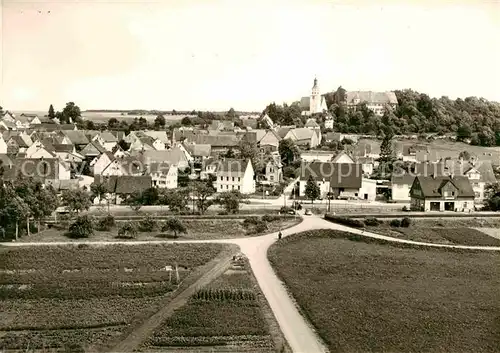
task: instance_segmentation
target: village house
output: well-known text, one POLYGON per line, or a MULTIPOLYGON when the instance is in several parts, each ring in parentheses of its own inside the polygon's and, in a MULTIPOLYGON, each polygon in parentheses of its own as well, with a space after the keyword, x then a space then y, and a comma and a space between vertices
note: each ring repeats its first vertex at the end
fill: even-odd
POLYGON ((117 144, 111 151, 114 157, 117 158, 122 158, 128 156, 129 156, 128 152, 124 151, 122 147, 121 146, 117 144))
POLYGON ((443 176, 447 175, 447 166, 443 163, 431 163, 427 162, 425 163, 415 163, 410 165, 410 170, 406 171, 401 168, 396 169, 392 174, 390 188, 392 201, 397 202, 410 202, 411 199, 410 194, 410 190, 416 176, 431 176, 429 175, 443 176))
POLYGON ((332 163, 341 164, 355 164, 354 160, 345 152, 343 151, 339 153, 333 158, 331 159, 332 163))
POLYGON ((420 145, 403 145, 402 152, 402 160, 405 162, 414 162, 437 161, 436 153, 430 150, 428 146, 420 145))
POLYGON ((89 160, 92 160, 97 157, 97 158, 106 151, 102 145, 95 141, 93 141, 89 143, 80 151, 80 154, 89 160))
POLYGON ((227 120, 212 120, 211 125, 208 126, 208 130, 223 131, 221 130, 228 131, 233 131, 235 127, 233 121, 227 120))
MULTIPOLYGON (((101 174, 104 176, 136 176, 145 175, 147 171, 147 166, 145 165, 135 157, 130 156, 125 158, 114 159, 103 169, 101 174)), ((110 152, 106 152, 106 154, 111 154, 110 152)))
POLYGON ((388 92, 390 91, 383 92, 361 91, 351 91, 345 93, 345 101, 342 103, 346 104, 347 108, 352 110, 356 110, 361 104, 365 103, 368 109, 372 110, 377 116, 383 116, 386 107, 396 108, 398 103, 397 98, 394 92, 388 92))
POLYGON ((330 162, 308 162, 302 164, 299 180, 299 195, 305 198, 306 185, 311 175, 320 189, 321 198, 325 198, 330 191, 333 195, 334 199, 361 199, 369 201, 375 200, 376 194, 376 180, 364 178, 361 165, 348 163, 341 164, 330 162))
POLYGON ((411 198, 410 209, 417 211, 443 211, 470 212, 474 210, 474 199, 475 195, 470 182, 466 176, 417 176, 414 181, 411 188, 410 193, 411 198))
POLYGON ((266 182, 270 184, 280 184, 283 180, 283 173, 282 168, 283 166, 279 154, 275 154, 271 156, 266 164, 264 177, 266 182))
POLYGON ((254 170, 250 160, 245 161, 236 159, 226 159, 217 161, 216 174, 215 187, 217 192, 224 192, 233 190, 237 190, 244 194, 251 194, 255 193, 255 187, 254 170))
POLYGON ((213 157, 218 155, 227 153, 230 148, 235 151, 238 147, 240 139, 234 132, 229 134, 220 134, 216 135, 204 134, 200 134, 189 136, 184 140, 188 143, 206 144, 211 146, 211 151, 213 157))
POLYGON ((42 141, 36 140, 31 146, 26 149, 25 154, 25 158, 37 159, 44 158, 48 159, 56 157, 55 152, 54 154, 52 145, 47 145, 47 146, 41 142, 42 141))
POLYGON ((147 175, 150 175, 152 179, 152 187, 162 188, 173 189, 177 188, 178 184, 178 170, 177 166, 173 165, 169 165, 165 163, 153 163, 147 167, 147 175))
POLYGON ((262 137, 258 143, 258 145, 263 152, 274 152, 278 151, 279 145, 279 143, 281 139, 274 130, 266 130, 266 134, 262 137))
POLYGON ((334 121, 333 117, 329 114, 328 114, 324 121, 324 128, 328 130, 332 130, 334 126, 334 121))
POLYGON ((205 180, 209 178, 210 177, 216 178, 217 167, 217 163, 215 158, 211 157, 206 159, 205 160, 202 164, 200 172, 200 178, 201 180, 205 180))
POLYGON ((71 142, 76 147, 77 151, 79 151, 89 144, 90 141, 86 135, 84 131, 74 130, 65 130, 60 132, 60 133, 68 138, 71 142))
POLYGON ((375 165, 375 161, 373 158, 369 157, 356 157, 354 162, 362 165, 363 173, 366 176, 370 176, 373 174, 375 165))
POLYGON ((462 159, 457 160, 448 160, 444 162, 446 165, 448 174, 465 176, 469 179, 474 192, 476 204, 481 204, 486 197, 485 192, 488 186, 489 185, 498 183, 493 168, 491 161, 483 160, 465 161, 462 159))
POLYGON ((263 126, 261 127, 268 129, 274 129, 275 127, 275 126, 271 118, 266 114, 260 119, 259 123, 263 126))
POLYGON ((94 184, 103 184, 107 192, 101 201, 99 198, 94 199, 94 204, 97 204, 109 201, 118 205, 122 203, 131 195, 135 193, 141 193, 152 187, 152 177, 147 175, 145 176, 109 176, 107 177, 100 175, 94 177, 94 184))
POLYGON ((26 177, 31 177, 37 180, 44 182, 47 180, 69 180, 71 177, 70 167, 58 158, 41 158, 39 159, 25 158, 14 160, 12 165, 8 168, 4 168, 4 180, 15 180, 21 176, 26 177))
POLYGON ((95 161, 91 162, 91 167, 94 175, 101 175, 106 167, 108 167, 111 163, 115 159, 111 152, 105 151, 107 152, 102 153, 95 161))
POLYGON ((137 151, 131 155, 134 156, 142 163, 147 166, 154 163, 166 163, 170 165, 175 165, 180 170, 184 170, 190 166, 192 159, 193 158, 182 149, 178 146, 173 147, 173 148, 161 151, 153 150, 137 151))
POLYGON ((113 148, 117 145, 118 141, 117 137, 109 132, 105 131, 97 135, 92 139, 92 141, 96 141, 101 145, 103 146, 106 151, 112 151, 113 148))
POLYGON ((314 150, 310 150, 308 151, 302 151, 300 155, 302 161, 309 162, 317 161, 324 162, 331 162, 335 155, 335 153, 330 151, 314 150))
POLYGON ((149 131, 144 131, 143 134, 152 138, 155 140, 160 140, 158 141, 162 143, 163 147, 162 149, 164 149, 170 146, 171 142, 168 136, 166 131, 151 131, 147 130, 149 131))

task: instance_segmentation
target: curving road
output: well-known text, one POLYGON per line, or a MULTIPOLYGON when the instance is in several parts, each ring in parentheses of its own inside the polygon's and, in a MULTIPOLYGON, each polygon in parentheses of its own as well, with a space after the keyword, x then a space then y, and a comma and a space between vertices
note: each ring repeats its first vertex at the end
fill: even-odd
MULTIPOLYGON (((165 240, 151 241, 140 241, 84 242, 88 244, 100 245, 119 244, 132 245, 162 243, 230 243, 239 245, 242 253, 247 257, 263 293, 268 301, 271 308, 289 345, 294 352, 303 353, 309 353, 327 352, 326 347, 310 325, 300 313, 293 300, 288 294, 284 284, 278 279, 267 258, 267 250, 277 239, 277 232, 258 237, 214 240, 169 241, 165 240)), ((318 229, 333 229, 352 233, 393 242, 441 248, 472 249, 491 251, 500 251, 500 247, 470 246, 458 245, 436 244, 399 239, 359 230, 329 222, 317 216, 305 216, 300 224, 282 231, 284 237, 307 230, 318 229)), ((5 243, 1 245, 16 247, 23 246, 37 246, 79 244, 75 242, 49 242, 45 243, 5 243)))

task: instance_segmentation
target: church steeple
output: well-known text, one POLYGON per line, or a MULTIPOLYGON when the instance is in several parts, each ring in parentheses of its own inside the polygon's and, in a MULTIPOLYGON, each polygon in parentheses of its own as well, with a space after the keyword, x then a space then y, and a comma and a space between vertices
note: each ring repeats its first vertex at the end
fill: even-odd
POLYGON ((312 89, 313 90, 318 90, 319 86, 318 88, 317 78, 315 76, 314 81, 314 83, 312 89))

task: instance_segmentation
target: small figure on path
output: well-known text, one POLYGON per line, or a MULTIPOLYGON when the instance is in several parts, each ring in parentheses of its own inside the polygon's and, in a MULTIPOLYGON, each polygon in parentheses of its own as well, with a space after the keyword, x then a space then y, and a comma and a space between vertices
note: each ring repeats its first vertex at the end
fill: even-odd
POLYGON ((278 234, 278 239, 281 239, 282 237, 282 233, 280 230, 278 234))

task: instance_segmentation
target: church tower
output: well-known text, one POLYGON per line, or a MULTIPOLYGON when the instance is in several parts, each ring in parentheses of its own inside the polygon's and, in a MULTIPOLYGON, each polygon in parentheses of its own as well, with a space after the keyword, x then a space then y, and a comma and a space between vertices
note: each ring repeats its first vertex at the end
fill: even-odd
POLYGON ((309 113, 311 114, 320 113, 321 111, 321 97, 320 90, 318 84, 317 78, 315 77, 310 99, 310 109, 309 113))

